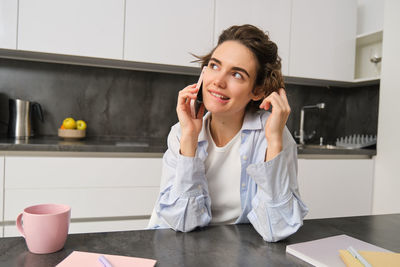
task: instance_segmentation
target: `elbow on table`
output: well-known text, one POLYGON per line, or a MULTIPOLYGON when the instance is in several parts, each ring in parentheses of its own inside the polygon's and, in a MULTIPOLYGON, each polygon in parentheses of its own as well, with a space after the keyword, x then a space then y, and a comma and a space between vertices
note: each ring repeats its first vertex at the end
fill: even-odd
POLYGON ((162 214, 164 213, 160 212, 160 217, 162 217, 165 222, 169 225, 169 227, 175 231, 184 232, 190 232, 194 230, 199 227, 204 227, 206 226, 210 223, 211 219, 211 215, 210 217, 206 211, 206 213, 199 216, 190 216, 190 215, 179 217, 171 216, 170 217, 168 213, 166 214, 162 214))
POLYGON ((288 229, 286 229, 283 231, 276 232, 268 235, 262 235, 264 241, 269 242, 277 242, 285 239, 298 231, 299 228, 303 225, 303 221, 302 220, 297 224, 288 229))

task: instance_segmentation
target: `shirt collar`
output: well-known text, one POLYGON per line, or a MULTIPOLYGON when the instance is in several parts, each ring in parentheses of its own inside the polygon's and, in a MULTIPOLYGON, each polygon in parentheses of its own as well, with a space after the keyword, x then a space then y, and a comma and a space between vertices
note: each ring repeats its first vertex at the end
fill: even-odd
POLYGON ((258 130, 263 129, 263 126, 261 116, 261 112, 246 112, 243 123, 242 127, 242 131, 245 130, 258 130))
POLYGON ((209 120, 210 116, 211 118, 211 113, 209 112, 207 112, 203 118, 203 123, 202 128, 199 134, 198 141, 198 142, 207 141, 207 132, 206 130, 208 126, 209 120))
MULTIPOLYGON (((261 113, 259 112, 246 112, 245 115, 241 131, 248 130, 259 130, 263 128, 261 117, 261 113)), ((207 134, 206 130, 208 126, 209 120, 211 116, 211 112, 207 112, 205 116, 203 118, 203 126, 199 134, 198 142, 199 140, 199 142, 206 141, 207 141, 207 134)))

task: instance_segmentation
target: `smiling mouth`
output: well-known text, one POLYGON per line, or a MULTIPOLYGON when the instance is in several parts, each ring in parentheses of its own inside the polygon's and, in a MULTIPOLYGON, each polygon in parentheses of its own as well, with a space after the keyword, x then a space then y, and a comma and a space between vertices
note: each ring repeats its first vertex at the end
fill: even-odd
POLYGON ((216 93, 212 92, 209 93, 214 96, 223 100, 229 100, 230 98, 216 93))

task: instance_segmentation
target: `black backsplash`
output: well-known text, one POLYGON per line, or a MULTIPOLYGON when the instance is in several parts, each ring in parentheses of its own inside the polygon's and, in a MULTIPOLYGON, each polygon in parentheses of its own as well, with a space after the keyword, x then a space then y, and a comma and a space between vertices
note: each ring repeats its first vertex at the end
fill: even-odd
POLYGON ((336 87, 315 87, 309 86, 287 85, 287 91, 288 97, 292 112, 288 120, 287 125, 292 133, 299 132, 300 122, 300 113, 302 106, 309 105, 313 105, 323 102, 326 104, 324 109, 305 109, 304 129, 307 135, 316 130, 315 137, 307 142, 309 143, 319 143, 320 136, 324 138, 324 143, 335 144, 336 138, 356 134, 360 134, 377 135, 379 92, 379 85, 346 88, 336 87))
MULTIPOLYGON (((92 137, 101 136, 124 137, 143 137, 166 138, 171 126, 178 121, 175 110, 178 91, 187 85, 197 81, 197 76, 158 73, 82 66, 6 59, 0 59, 0 92, 5 94, 12 98, 19 98, 40 103, 44 111, 45 123, 35 121, 36 135, 56 135, 64 117, 72 117, 87 121, 88 125, 87 135, 92 137)), ((377 134, 377 129, 379 85, 364 87, 347 88, 302 86, 298 85, 288 84, 287 89, 288 96, 292 111, 287 124, 291 132, 298 131, 301 107, 305 105, 313 105, 320 102, 326 102, 326 108, 322 110, 306 110, 305 119, 305 131, 309 133, 315 130, 316 134, 311 142, 317 143, 321 135, 325 141, 332 144, 337 137, 353 134, 377 134)))

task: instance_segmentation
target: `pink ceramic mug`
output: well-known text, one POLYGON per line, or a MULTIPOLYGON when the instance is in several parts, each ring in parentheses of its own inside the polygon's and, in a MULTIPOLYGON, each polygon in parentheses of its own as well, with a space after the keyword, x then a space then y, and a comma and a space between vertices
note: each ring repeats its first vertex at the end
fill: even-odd
POLYGON ((16 225, 18 230, 25 239, 30 252, 38 254, 43 254, 55 252, 63 248, 68 234, 70 219, 71 209, 69 206, 60 204, 42 204, 25 208, 23 213, 19 214, 17 218, 16 225))

